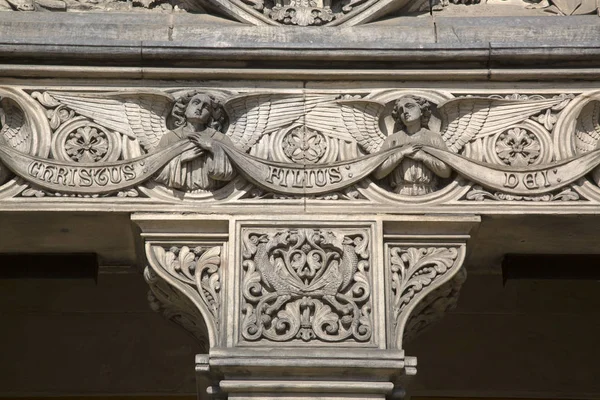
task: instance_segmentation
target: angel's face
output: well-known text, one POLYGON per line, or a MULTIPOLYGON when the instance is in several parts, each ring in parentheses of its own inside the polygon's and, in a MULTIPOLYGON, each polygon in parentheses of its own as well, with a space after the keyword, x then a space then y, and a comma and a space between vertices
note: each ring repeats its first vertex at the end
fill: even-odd
POLYGON ((188 121, 194 123, 198 123, 205 124, 209 122, 211 115, 209 108, 210 106, 210 98, 203 94, 198 94, 191 98, 186 108, 185 112, 185 116, 188 121))
POLYGON ((400 118, 405 125, 411 124, 420 120, 422 116, 421 109, 418 103, 414 99, 408 98, 402 98, 398 100, 396 105, 398 114, 400 118))

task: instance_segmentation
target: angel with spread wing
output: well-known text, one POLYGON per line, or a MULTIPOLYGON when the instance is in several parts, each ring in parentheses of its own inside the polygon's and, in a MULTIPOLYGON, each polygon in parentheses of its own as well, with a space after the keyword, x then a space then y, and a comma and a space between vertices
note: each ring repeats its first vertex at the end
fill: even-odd
MULTIPOLYGON (((8 98, 0 98, 0 144, 5 145, 24 153, 29 153, 31 149, 32 141, 31 129, 27 122, 24 112, 17 106, 15 102, 8 98)), ((11 172, 0 163, 0 186, 11 176, 11 172)))
MULTIPOLYGON (((125 135, 124 143, 137 143, 145 153, 162 149, 182 140, 189 140, 197 146, 177 156, 155 175, 155 180, 171 188, 188 191, 217 189, 236 175, 228 158, 220 146, 213 146, 214 141, 224 142, 248 152, 262 137, 299 121, 305 112, 324 102, 331 101, 331 96, 256 93, 233 96, 225 100, 222 93, 189 90, 176 99, 169 94, 159 91, 131 92, 96 94, 77 94, 62 92, 47 92, 56 100, 79 114, 92 120, 96 123, 125 135), (170 121, 173 129, 166 128, 170 121)), ((142 155, 141 151, 130 156, 142 155)))
MULTIPOLYGON (((577 154, 583 154, 600 149, 600 101, 593 101, 586 105, 582 110, 576 124, 574 139, 574 143, 577 154)), ((600 167, 596 167, 592 172, 592 179, 595 184, 600 186, 600 167)))
POLYGON ((414 196, 428 194, 438 189, 439 180, 450 177, 452 171, 449 166, 423 151, 422 147, 427 146, 458 153, 471 141, 498 133, 560 102, 560 99, 524 100, 508 100, 495 98, 473 97, 456 98, 439 105, 437 109, 441 117, 441 132, 436 132, 430 128, 429 123, 432 114, 431 103, 424 98, 406 95, 395 101, 392 116, 398 129, 387 137, 380 129, 380 124, 386 105, 372 100, 363 99, 339 100, 342 109, 339 120, 331 125, 332 133, 339 137, 342 130, 346 132, 367 152, 372 153, 397 147, 398 151, 383 163, 372 175, 378 180, 388 177, 391 188, 395 193, 414 196))

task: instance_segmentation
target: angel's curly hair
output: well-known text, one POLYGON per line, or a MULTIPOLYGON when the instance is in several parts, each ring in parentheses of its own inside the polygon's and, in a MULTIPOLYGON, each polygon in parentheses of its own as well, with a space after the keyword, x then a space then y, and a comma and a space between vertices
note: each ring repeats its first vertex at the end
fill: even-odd
POLYGON ((418 104, 421 111, 421 123, 422 127, 429 129, 429 123, 432 113, 431 106, 431 102, 421 97, 414 96, 410 95, 405 95, 400 98, 395 102, 392 113, 392 117, 396 122, 401 130, 406 130, 406 127, 402 120, 400 116, 402 112, 401 100, 406 99, 410 99, 414 101, 418 104))
POLYGON ((207 125, 208 126, 218 131, 222 131, 225 127, 227 115, 224 108, 220 101, 212 95, 210 94, 197 91, 189 91, 178 98, 173 107, 171 114, 173 118, 173 123, 176 127, 180 127, 186 125, 186 120, 185 111, 191 99, 198 94, 203 94, 209 100, 207 105, 211 118, 207 125))

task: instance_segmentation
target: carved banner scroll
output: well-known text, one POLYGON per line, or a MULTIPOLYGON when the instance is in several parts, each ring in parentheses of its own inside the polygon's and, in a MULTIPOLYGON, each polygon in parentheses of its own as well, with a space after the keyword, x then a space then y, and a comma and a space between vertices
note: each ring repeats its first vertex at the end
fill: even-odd
POLYGON ((35 185, 48 190, 66 193, 96 194, 113 192, 125 189, 139 184, 150 178, 159 169, 180 153, 194 146, 187 140, 175 144, 161 151, 145 156, 130 160, 98 164, 94 163, 80 163, 52 160, 23 154, 7 146, 0 145, 0 161, 16 174, 35 185))
MULTIPOLYGON (((131 160, 100 164, 63 162, 26 155, 6 146, 0 146, 0 160, 18 175, 42 188, 67 193, 105 193, 117 191, 137 185, 148 179, 178 154, 195 147, 189 140, 183 140, 163 150, 131 160)), ((225 143, 215 140, 213 145, 222 147, 240 173, 259 186, 278 193, 297 195, 305 194, 314 195, 332 192, 348 187, 365 178, 395 153, 402 151, 403 145, 352 160, 326 164, 315 164, 309 165, 275 162, 251 156, 225 143)), ((523 167, 502 166, 474 161, 453 153, 424 145, 422 150, 447 164, 459 174, 486 187, 517 195, 531 195, 547 193, 561 188, 586 175, 600 164, 600 150, 596 150, 577 157, 543 165, 523 167)))
POLYGON ((517 195, 530 195, 547 193, 563 187, 586 175, 600 164, 600 149, 581 156, 544 165, 518 168, 506 166, 499 167, 494 165, 481 163, 469 160, 461 156, 434 148, 423 148, 426 152, 449 165, 459 174, 486 187, 517 195))

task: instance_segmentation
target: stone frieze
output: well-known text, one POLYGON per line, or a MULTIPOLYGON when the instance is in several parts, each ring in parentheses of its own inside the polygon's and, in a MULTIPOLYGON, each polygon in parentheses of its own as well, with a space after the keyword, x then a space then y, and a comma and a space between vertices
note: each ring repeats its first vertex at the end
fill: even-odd
POLYGON ((142 203, 159 200, 172 202, 249 203, 256 200, 275 199, 281 204, 297 201, 357 201, 370 204, 453 204, 497 201, 530 204, 536 202, 587 203, 600 201, 600 152, 597 148, 600 137, 600 96, 599 92, 510 95, 485 92, 455 95, 447 91, 399 89, 364 92, 272 92, 194 88, 179 90, 154 89, 109 91, 24 90, 6 86, 0 89, 2 115, 0 133, 0 200, 22 197, 34 199, 69 196, 84 202, 115 196, 142 203))

